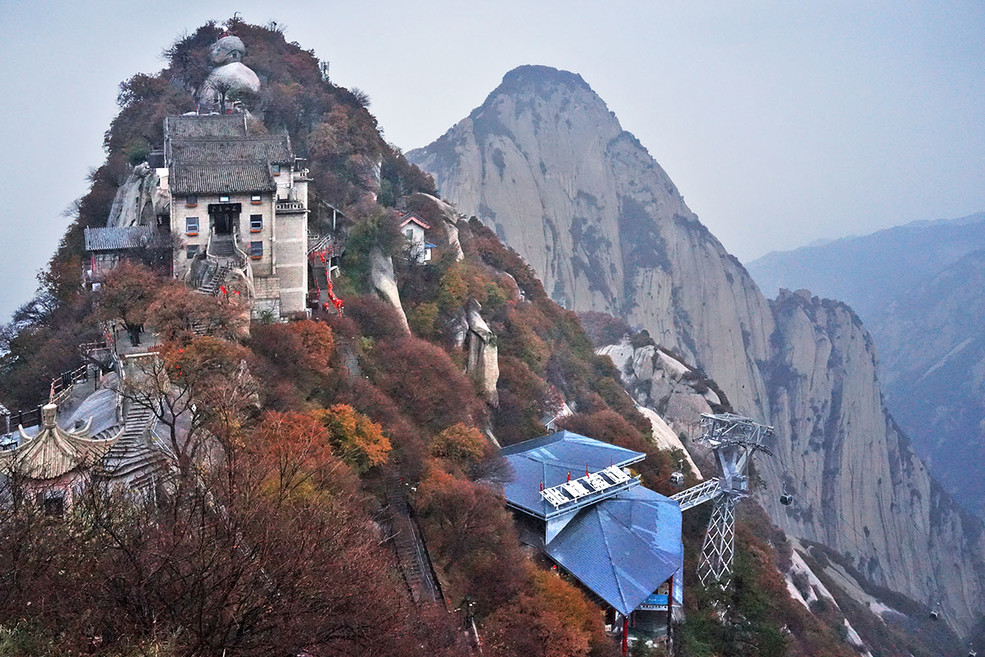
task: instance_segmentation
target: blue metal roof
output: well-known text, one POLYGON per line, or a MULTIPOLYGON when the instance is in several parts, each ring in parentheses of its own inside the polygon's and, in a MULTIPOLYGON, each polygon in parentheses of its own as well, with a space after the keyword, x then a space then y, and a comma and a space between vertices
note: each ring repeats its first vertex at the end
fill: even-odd
POLYGON ((553 434, 513 445, 502 449, 501 454, 511 467, 515 478, 504 486, 504 494, 509 505, 541 518, 545 518, 556 510, 540 496, 541 484, 546 488, 567 482, 569 473, 572 479, 585 475, 586 468, 592 472, 597 472, 613 465, 622 467, 643 460, 646 454, 619 447, 567 431, 560 431, 553 434))
POLYGON ((681 539, 681 511, 677 502, 641 486, 636 486, 581 510, 578 514, 544 549, 549 556, 569 573, 622 614, 628 614, 638 607, 664 582, 682 567, 683 551, 681 539))

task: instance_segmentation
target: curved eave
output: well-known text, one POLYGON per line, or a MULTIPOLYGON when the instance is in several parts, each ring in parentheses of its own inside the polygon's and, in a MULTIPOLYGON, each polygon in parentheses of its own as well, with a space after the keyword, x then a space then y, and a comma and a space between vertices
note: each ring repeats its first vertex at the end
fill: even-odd
POLYGON ((26 440, 16 449, 0 452, 0 465, 3 469, 31 479, 40 480, 54 479, 77 469, 91 467, 100 459, 117 443, 123 432, 123 427, 113 437, 102 439, 94 439, 62 430, 59 426, 43 429, 37 436, 26 440))

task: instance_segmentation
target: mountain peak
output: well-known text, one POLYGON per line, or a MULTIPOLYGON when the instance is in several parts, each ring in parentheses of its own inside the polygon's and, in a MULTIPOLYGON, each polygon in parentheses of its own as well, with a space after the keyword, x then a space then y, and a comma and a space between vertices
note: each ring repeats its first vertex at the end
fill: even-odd
POLYGON ((513 69, 505 74, 502 82, 492 94, 507 93, 531 86, 552 85, 556 86, 563 85, 578 87, 594 94, 591 88, 580 75, 572 72, 542 65, 524 65, 513 69))

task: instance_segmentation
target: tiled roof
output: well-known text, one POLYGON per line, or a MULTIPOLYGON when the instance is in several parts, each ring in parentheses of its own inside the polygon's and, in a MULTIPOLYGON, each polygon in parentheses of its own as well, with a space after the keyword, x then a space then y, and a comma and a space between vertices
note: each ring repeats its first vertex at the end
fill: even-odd
POLYGON ((273 191, 276 187, 270 168, 271 164, 292 164, 294 159, 288 135, 249 135, 243 115, 219 115, 166 117, 166 153, 170 174, 170 186, 172 193, 179 196, 191 194, 213 194, 273 191))
POLYGON ((184 139, 246 137, 247 135, 245 116, 241 114, 220 115, 186 115, 165 117, 165 129, 167 137, 172 140, 180 140, 184 139))
POLYGON ((171 171, 170 186, 173 194, 179 196, 191 194, 212 194, 273 191, 277 188, 267 163, 231 162, 200 162, 202 163, 175 164, 171 171))
POLYGON ((160 241, 160 237, 153 226, 134 226, 132 227, 109 227, 85 228, 84 232, 85 246, 86 250, 91 252, 124 250, 151 246, 156 242, 160 241))
POLYGON ((293 162, 288 135, 251 138, 171 140, 171 160, 178 164, 189 162, 241 161, 289 164, 293 162))

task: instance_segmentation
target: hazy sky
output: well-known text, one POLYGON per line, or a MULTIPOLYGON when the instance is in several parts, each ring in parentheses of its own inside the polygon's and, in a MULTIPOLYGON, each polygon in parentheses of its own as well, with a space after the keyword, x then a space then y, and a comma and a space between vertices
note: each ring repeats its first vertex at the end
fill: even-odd
POLYGON ((0 319, 32 294, 35 273, 49 258, 69 221, 61 212, 86 191, 88 170, 103 161, 102 136, 114 114, 118 83, 136 73, 162 69, 161 52, 180 34, 211 18, 223 20, 238 10, 247 22, 285 24, 287 36, 330 62, 333 82, 366 90, 387 139, 406 150, 429 143, 484 100, 506 71, 521 64, 544 64, 579 72, 673 178, 694 212, 743 261, 824 238, 862 233, 919 219, 961 216, 985 209, 985 4, 981 2, 667 2, 658 0, 445 2, 192 2, 0 2, 0 66, 6 97, 0 105, 0 237, 8 260, 0 293, 0 319))

